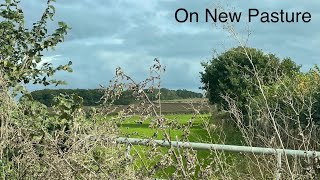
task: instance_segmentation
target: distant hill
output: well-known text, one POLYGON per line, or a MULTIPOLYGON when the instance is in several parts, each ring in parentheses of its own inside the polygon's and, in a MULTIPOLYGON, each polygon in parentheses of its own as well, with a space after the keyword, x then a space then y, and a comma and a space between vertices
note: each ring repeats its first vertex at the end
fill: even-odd
MULTIPOLYGON (((54 97, 59 95, 60 94, 76 94, 80 96, 84 99, 84 105, 87 106, 94 106, 99 105, 99 101, 101 97, 102 97, 104 93, 102 90, 98 89, 44 89, 42 90, 38 90, 31 92, 32 97, 36 100, 44 104, 49 107, 53 106, 54 101, 54 97)), ((173 100, 182 99, 197 98, 201 98, 203 94, 190 91, 184 89, 174 90, 170 90, 162 87, 161 92, 161 99, 164 100, 173 100)), ((136 103, 136 101, 129 92, 124 92, 122 97, 118 100, 115 101, 115 105, 126 105, 134 103, 136 103)), ((149 98, 153 101, 154 100, 156 100, 155 93, 153 94, 148 93, 149 98)))

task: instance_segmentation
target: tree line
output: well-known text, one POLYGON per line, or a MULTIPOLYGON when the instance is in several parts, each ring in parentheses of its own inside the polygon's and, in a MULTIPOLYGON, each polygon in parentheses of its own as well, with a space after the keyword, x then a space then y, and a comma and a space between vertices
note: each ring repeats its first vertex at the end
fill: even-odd
MULTIPOLYGON (((104 94, 104 91, 101 89, 45 89, 41 90, 37 90, 30 93, 33 99, 49 107, 51 107, 54 103, 54 98, 61 94, 67 95, 76 94, 83 98, 83 104, 86 106, 96 106, 101 104, 100 99, 104 94)), ((185 89, 171 90, 164 88, 160 88, 161 95, 161 99, 164 100, 185 99, 192 98, 200 98, 203 96, 201 93, 197 93, 192 91, 189 91, 185 89)), ((131 91, 124 91, 119 99, 115 100, 114 105, 126 105, 131 104, 136 102, 136 99, 132 95, 131 91)), ((149 93, 148 90, 144 90, 152 101, 157 100, 156 93, 149 93)))

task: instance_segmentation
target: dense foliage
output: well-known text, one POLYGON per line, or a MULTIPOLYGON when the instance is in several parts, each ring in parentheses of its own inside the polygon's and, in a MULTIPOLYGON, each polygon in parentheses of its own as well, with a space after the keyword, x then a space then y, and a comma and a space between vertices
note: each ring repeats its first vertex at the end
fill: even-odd
POLYGON ((281 60, 273 54, 264 54, 261 50, 250 48, 243 49, 242 47, 237 47, 229 50, 212 59, 209 63, 202 63, 202 66, 206 69, 201 73, 201 82, 205 85, 201 88, 208 91, 208 97, 210 102, 218 105, 225 110, 227 104, 223 96, 226 95, 236 100, 241 110, 245 111, 245 107, 250 96, 255 96, 259 90, 255 74, 254 67, 257 72, 260 80, 264 85, 271 85, 275 80, 276 76, 288 75, 290 77, 294 72, 299 72, 300 66, 297 66, 292 60, 288 58, 281 60), (248 56, 251 58, 252 62, 249 61, 248 56))
MULTIPOLYGON (((161 107, 160 94, 162 99, 173 99, 199 97, 199 94, 183 90, 174 91, 163 89, 159 91, 161 79, 160 74, 165 71, 157 58, 150 70, 150 76, 139 83, 117 68, 115 79, 105 88, 102 96, 103 104, 97 108, 89 108, 90 119, 84 111, 83 100, 94 104, 99 92, 95 89, 91 94, 86 90, 73 90, 55 94, 49 89, 42 103, 35 101, 23 85, 30 83, 47 85, 63 83, 50 78, 58 70, 70 71, 71 62, 63 66, 54 67, 49 63, 41 63, 43 50, 53 48, 64 39, 68 27, 62 22, 58 23, 59 27, 51 34, 47 30, 47 21, 52 19, 55 11, 51 0, 47 0, 47 6, 40 20, 30 29, 25 28, 23 11, 18 7, 20 0, 6 0, 0 7, 0 32, 2 36, 0 53, 0 179, 149 179, 153 178, 182 179, 272 179, 280 174, 282 179, 319 179, 320 170, 319 161, 317 157, 304 158, 292 157, 288 160, 286 153, 275 159, 270 155, 258 157, 250 155, 243 159, 244 153, 237 157, 232 154, 212 150, 203 157, 199 156, 201 151, 190 148, 179 147, 174 150, 172 139, 188 144, 192 137, 191 130, 199 135, 199 140, 213 143, 217 140, 224 141, 225 128, 219 125, 212 125, 204 119, 196 126, 197 117, 200 112, 193 106, 194 114, 182 124, 175 118, 169 119, 156 109, 161 107), (144 148, 116 143, 121 126, 129 119, 138 115, 135 127, 151 127, 155 133, 146 135, 149 147, 144 148), (117 107, 113 107, 113 100, 122 96, 127 101, 134 99, 140 102, 123 109, 115 116, 109 116, 117 107), (168 142, 170 148, 160 148, 152 139, 159 138, 168 142), (50 112, 43 103, 50 102, 51 98, 54 102, 50 112), (23 94, 19 102, 15 100, 19 92, 23 94)), ((319 150, 319 139, 314 135, 319 135, 319 101, 320 81, 318 69, 305 73, 299 72, 299 68, 289 58, 281 61, 273 55, 265 55, 260 51, 248 48, 247 50, 253 60, 252 64, 248 63, 248 56, 236 51, 241 49, 234 48, 213 60, 211 64, 204 65, 207 70, 202 75, 202 82, 206 83, 205 89, 209 89, 209 97, 211 101, 225 107, 219 95, 227 92, 233 99, 225 99, 234 119, 238 122, 243 138, 249 146, 258 145, 273 148, 291 148, 305 150, 319 150), (250 107, 248 111, 249 126, 244 127, 237 105, 241 107, 250 107)), ((36 99, 38 92, 34 92, 36 99)), ((128 136, 135 135, 136 131, 128 136)))
POLYGON ((48 0, 47 7, 42 15, 40 20, 34 23, 31 29, 28 29, 25 25, 24 13, 18 5, 19 1, 13 0, 6 0, 6 2, 0 5, 0 33, 1 37, 0 42, 0 64, 1 70, 5 73, 4 77, 7 81, 7 87, 13 87, 15 92, 23 91, 22 84, 30 83, 48 85, 52 83, 57 85, 64 82, 48 78, 53 76, 56 71, 61 70, 72 71, 70 67, 71 63, 70 61, 67 65, 62 65, 54 68, 51 63, 41 63, 44 50, 53 49, 58 44, 63 41, 69 27, 63 22, 58 22, 58 28, 51 33, 49 31, 47 27, 48 21, 53 20, 55 9, 51 4, 52 0, 48 0))
POLYGON ((264 93, 264 98, 261 93, 252 100, 250 108, 253 113, 251 118, 256 119, 262 122, 267 117, 261 118, 261 111, 266 112, 267 110, 265 106, 261 106, 263 103, 264 99, 268 99, 268 108, 271 109, 277 121, 280 125, 285 125, 293 129, 305 129, 313 124, 319 126, 320 124, 320 72, 317 67, 305 73, 295 73, 292 77, 284 76, 278 79, 272 85, 263 87, 264 93))
POLYGON ((51 79, 55 72, 60 70, 71 71, 70 64, 55 67, 50 63, 42 63, 43 51, 53 49, 58 44, 63 41, 69 27, 64 22, 58 22, 58 27, 51 34, 47 23, 53 20, 55 9, 52 3, 55 0, 47 0, 46 7, 39 21, 33 23, 31 28, 27 28, 23 11, 19 6, 20 0, 6 0, 5 2, 1 1, 0 8, 0 127, 0 179, 92 179, 94 174, 95 179, 108 179, 111 174, 115 180, 124 176, 130 177, 126 168, 120 165, 125 161, 120 151, 122 147, 116 147, 105 141, 94 141, 87 139, 88 135, 106 134, 111 135, 115 133, 116 129, 110 120, 106 126, 100 124, 98 129, 96 124, 86 122, 82 110, 82 98, 76 95, 70 96, 58 96, 52 113, 49 114, 47 107, 40 103, 32 100, 23 85, 31 83, 45 85, 53 84, 58 85, 64 82, 51 79), (20 92, 24 95, 18 103, 14 97, 20 92), (100 172, 108 170, 108 174, 100 172), (114 162, 118 168, 113 168, 114 162))
MULTIPOLYGON (((66 95, 76 94, 83 98, 83 104, 86 106, 95 106, 101 104, 100 99, 104 94, 103 90, 95 89, 45 89, 43 90, 39 90, 31 92, 33 99, 42 103, 49 107, 54 104, 54 98, 60 94, 68 94, 66 95)), ((184 99, 193 98, 201 98, 203 94, 185 90, 171 90, 164 88, 160 89, 161 95, 161 99, 164 100, 184 99)), ((124 91, 119 99, 114 102, 115 105, 126 105, 136 103, 136 99, 132 96, 132 92, 128 91, 124 91)), ((157 100, 155 93, 151 93, 145 90, 147 94, 151 100, 157 100)))

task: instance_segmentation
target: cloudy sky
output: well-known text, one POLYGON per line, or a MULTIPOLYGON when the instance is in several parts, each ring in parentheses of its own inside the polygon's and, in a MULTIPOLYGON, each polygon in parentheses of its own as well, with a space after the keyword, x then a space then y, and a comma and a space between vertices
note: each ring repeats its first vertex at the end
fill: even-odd
MULTIPOLYGON (((66 64, 69 60, 73 61, 73 73, 59 73, 56 77, 67 81, 68 85, 62 88, 97 88, 99 84, 106 84, 114 75, 116 67, 120 66, 129 74, 138 79, 144 78, 147 74, 148 68, 156 57, 167 67, 167 71, 163 76, 163 87, 174 89, 182 89, 197 90, 201 86, 199 73, 202 69, 200 62, 207 61, 212 57, 214 50, 221 52, 238 45, 219 24, 206 23, 203 18, 206 7, 213 10, 218 2, 214 0, 58 0, 55 4, 56 8, 55 21, 64 21, 72 27, 64 43, 59 45, 55 51, 46 52, 44 60, 59 64, 66 64), (175 19, 175 11, 179 8, 184 8, 190 11, 195 11, 199 13, 199 22, 179 24, 175 19)), ((320 38, 320 0, 302 0, 254 0, 250 1, 236 0, 224 0, 219 3, 227 10, 234 8, 235 11, 244 12, 241 21, 235 25, 239 34, 244 36, 248 26, 252 33, 248 45, 265 51, 274 53, 280 57, 290 57, 297 63, 303 65, 303 69, 307 70, 315 64, 320 64, 319 54, 320 38), (312 15, 311 23, 276 23, 270 24, 257 21, 248 24, 246 18, 249 8, 255 8, 261 11, 271 12, 275 11, 302 12, 309 11, 312 15)), ((26 0, 22 2, 28 24, 40 18, 41 14, 45 7, 46 0, 26 0)), ((29 87, 36 90, 41 87, 29 87)), ((49 26, 53 28, 55 23, 49 26)))

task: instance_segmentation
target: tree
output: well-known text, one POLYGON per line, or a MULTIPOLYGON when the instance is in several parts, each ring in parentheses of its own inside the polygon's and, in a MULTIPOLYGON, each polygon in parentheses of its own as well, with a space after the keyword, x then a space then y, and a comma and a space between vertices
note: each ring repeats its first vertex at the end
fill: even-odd
POLYGON ((258 93, 257 81, 254 75, 254 67, 259 74, 259 77, 265 86, 272 84, 275 80, 276 74, 277 76, 286 75, 291 76, 296 72, 300 72, 300 66, 296 65, 290 58, 286 58, 282 61, 273 54, 264 54, 261 50, 250 48, 236 47, 238 48, 233 48, 212 59, 209 63, 201 63, 204 68, 204 72, 200 72, 201 76, 201 81, 204 85, 202 89, 208 90, 208 97, 210 102, 216 104, 222 109, 226 109, 226 103, 223 97, 225 95, 237 100, 236 101, 241 110, 245 111, 245 107, 248 101, 249 95, 253 96, 258 93), (251 63, 245 53, 246 51, 251 58, 253 63, 251 63))
POLYGON ((59 43, 64 41, 64 36, 66 35, 69 28, 64 22, 58 22, 58 28, 53 33, 49 34, 47 27, 48 20, 53 20, 55 9, 51 3, 56 0, 47 0, 47 7, 43 13, 40 20, 34 23, 32 29, 27 29, 25 26, 24 14, 22 10, 19 6, 19 0, 6 0, 6 2, 0 5, 0 15, 1 19, 0 26, 0 33, 1 37, 0 42, 0 72, 2 72, 7 82, 7 86, 14 89, 14 92, 22 91, 22 85, 30 83, 48 85, 53 83, 57 85, 64 82, 48 78, 53 76, 55 72, 59 70, 72 71, 70 67, 72 63, 70 62, 66 65, 55 67, 50 63, 46 63, 40 64, 41 62, 44 50, 53 49, 59 43))

